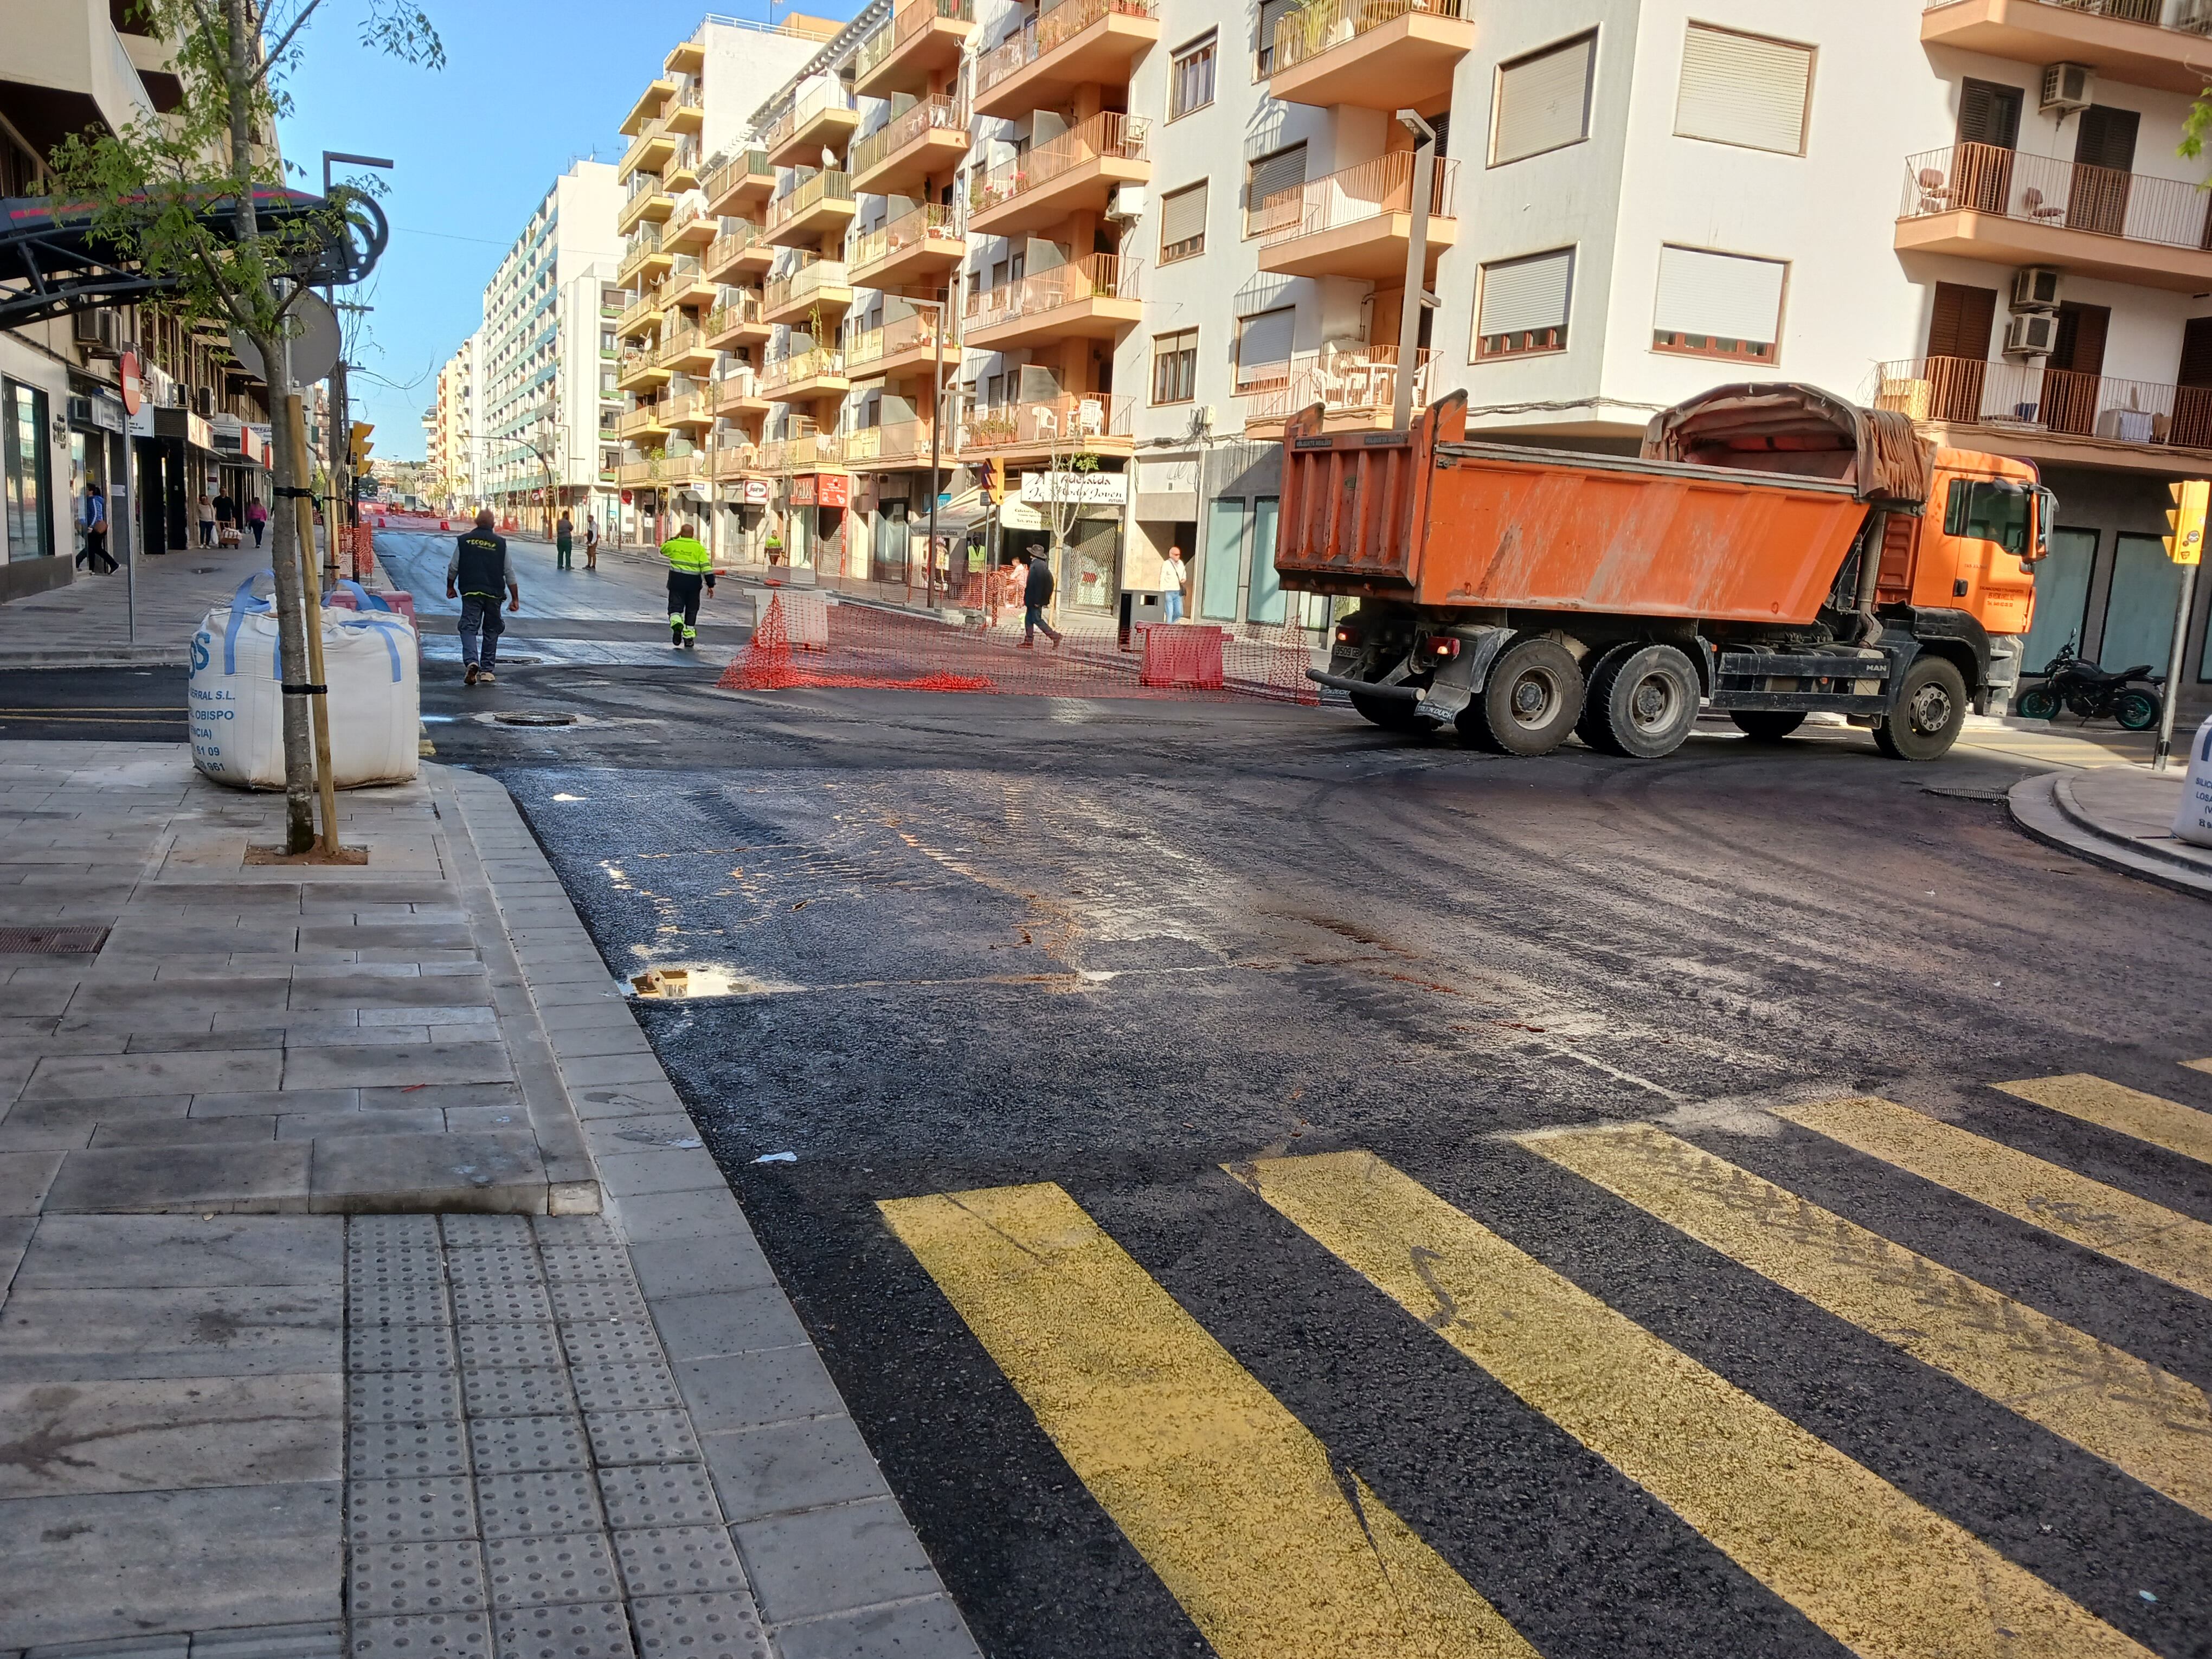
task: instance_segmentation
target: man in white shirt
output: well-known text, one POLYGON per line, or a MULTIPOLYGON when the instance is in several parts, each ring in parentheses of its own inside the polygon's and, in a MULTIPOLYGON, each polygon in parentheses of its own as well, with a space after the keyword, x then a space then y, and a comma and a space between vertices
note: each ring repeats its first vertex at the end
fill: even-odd
POLYGON ((1164 621, 1169 623, 1180 623, 1183 614, 1184 587, 1187 577, 1187 568, 1179 547, 1172 544, 1163 562, 1162 571, 1163 605, 1164 621))

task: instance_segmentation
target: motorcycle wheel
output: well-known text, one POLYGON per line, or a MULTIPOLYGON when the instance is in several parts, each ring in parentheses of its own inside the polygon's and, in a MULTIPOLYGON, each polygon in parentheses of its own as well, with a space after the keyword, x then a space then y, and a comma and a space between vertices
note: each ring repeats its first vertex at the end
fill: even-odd
POLYGON ((2112 704, 2114 717, 2122 728, 2132 732, 2147 731, 2157 726, 2162 711, 2160 701, 2155 693, 2137 688, 2126 688, 2116 694, 2112 704))
POLYGON ((2054 720, 2060 711, 2061 704, 2057 694, 2045 686, 2037 686, 2021 693, 2015 704, 2016 712, 2022 718, 2045 720, 2054 720))

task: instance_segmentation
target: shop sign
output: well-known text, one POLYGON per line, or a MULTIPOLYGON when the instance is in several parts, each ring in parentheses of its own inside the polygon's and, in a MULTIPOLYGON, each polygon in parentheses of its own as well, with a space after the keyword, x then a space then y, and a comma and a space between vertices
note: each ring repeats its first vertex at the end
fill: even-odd
POLYGON ((1006 530, 1022 532, 1042 532, 1046 527, 1044 518, 1037 507, 1020 497, 1009 497, 1000 505, 999 520, 1001 527, 1006 530))
POLYGON ((1086 506, 1125 506, 1127 497, 1127 475, 1122 472, 1048 471, 1025 472, 1021 478, 1021 496, 1024 501, 1034 505, 1054 501, 1079 503, 1086 506))
POLYGON ((816 505, 817 475, 795 476, 790 480, 788 504, 794 507, 811 507, 816 505))
POLYGON ((769 500, 769 480, 756 477, 741 480, 740 499, 744 503, 752 505, 766 505, 769 500))
POLYGON ((817 476, 817 504, 825 507, 845 507, 850 505, 850 477, 842 474, 822 474, 817 476))

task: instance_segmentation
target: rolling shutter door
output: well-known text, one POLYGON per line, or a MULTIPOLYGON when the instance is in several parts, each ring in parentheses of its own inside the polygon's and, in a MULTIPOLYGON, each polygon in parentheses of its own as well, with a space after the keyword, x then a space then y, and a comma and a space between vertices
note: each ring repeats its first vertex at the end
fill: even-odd
POLYGON ((1259 212, 1270 197, 1302 186, 1305 179, 1306 146, 1302 143, 1251 163, 1246 204, 1247 212, 1259 212))
POLYGON ((1206 228, 1208 192, 1206 183, 1201 183, 1165 197, 1162 202, 1162 249, 1173 249, 1204 236, 1206 228))
POLYGON ((1577 142, 1586 136, 1590 76, 1595 36, 1586 36, 1533 58, 1501 68, 1498 73, 1498 105, 1491 161, 1497 165, 1577 142))
POLYGON ((1295 308, 1281 308, 1243 319, 1237 326, 1237 376, 1240 386, 1285 374, 1291 354, 1295 308))
POLYGON ((1565 249, 1484 267, 1478 334, 1486 337, 1560 327, 1567 322, 1573 252, 1565 249))
POLYGON ((1786 266, 1785 263, 1667 246, 1662 248, 1655 325, 1657 331, 1772 344, 1778 339, 1779 308, 1786 266))
POLYGON ((1687 28, 1674 131, 1677 135, 1790 155, 1802 154, 1813 53, 1809 48, 1692 23, 1687 28))
POLYGON ((1256 45, 1258 53, 1263 64, 1271 64, 1277 27, 1280 21, 1293 9, 1294 0, 1263 0, 1259 10, 1259 32, 1256 45))

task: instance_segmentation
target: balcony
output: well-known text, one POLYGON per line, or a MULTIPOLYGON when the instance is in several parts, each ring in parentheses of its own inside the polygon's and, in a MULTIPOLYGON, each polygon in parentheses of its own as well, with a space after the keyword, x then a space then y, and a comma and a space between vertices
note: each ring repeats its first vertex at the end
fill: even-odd
POLYGON ((659 285, 659 298, 665 313, 684 308, 703 311, 713 307, 720 298, 720 287, 706 276, 700 259, 689 255, 676 255, 670 275, 659 285))
POLYGON ((2207 83, 2201 66, 2209 53, 2201 43, 2212 31, 2212 9, 2197 0, 1929 0, 1921 24, 1921 40, 2039 66, 2060 61, 2087 64, 2117 81, 2194 95, 2207 83))
POLYGON ((663 167, 665 187, 673 194, 681 194, 696 190, 700 185, 699 170, 702 161, 700 143, 697 138, 687 137, 679 140, 673 153, 663 167))
POLYGON ((722 375, 713 382, 714 410, 718 417, 735 420, 751 419, 767 412, 769 400, 762 388, 758 375, 749 369, 722 375))
POLYGON ((1875 407, 1905 412, 1934 432, 1937 441, 2045 462, 2075 462, 2169 474, 2179 465, 2203 469, 2212 453, 2212 389, 2096 375, 2016 362, 1935 357, 1879 364, 1869 400, 1875 407))
POLYGON ((696 202, 684 204, 662 228, 660 246, 674 253, 699 256, 713 243, 720 230, 719 221, 705 215, 696 202))
POLYGON ((666 384, 672 377, 669 368, 659 362, 653 352, 640 349, 633 349, 623 353, 617 377, 617 386, 619 391, 632 392, 649 392, 666 384))
POLYGON ((855 58, 855 89, 861 95, 890 99, 895 93, 924 93, 936 78, 951 76, 975 27, 973 0, 913 0, 896 9, 892 18, 862 43, 855 58))
POLYGON ((700 40, 693 40, 680 43, 669 52, 664 61, 664 70, 671 76, 696 76, 703 70, 705 55, 703 45, 700 40))
POLYGON ((658 288, 649 289, 622 313, 614 324, 618 338, 643 340, 660 322, 662 313, 658 288))
POLYGON ((921 100, 853 145, 848 162, 856 191, 880 194, 908 194, 928 179, 951 172, 969 149, 965 111, 954 98, 939 96, 921 100))
POLYGON ((1034 109, 1056 106, 1083 85, 1125 85, 1133 60, 1159 42, 1159 23, 1152 0, 1061 0, 1023 30, 975 61, 973 110, 978 115, 1012 118, 1034 109))
POLYGON ((816 165, 823 148, 842 153, 860 124, 860 114, 853 98, 837 87, 818 87, 795 104, 768 134, 764 146, 772 166, 791 167, 816 165))
POLYGON ((1048 456, 1086 452, 1103 454, 1127 454, 1132 447, 1129 431, 1133 406, 1130 400, 1105 393, 1061 396, 1050 400, 967 409, 959 421, 957 450, 962 459, 988 454, 1048 456))
POLYGON ((824 470, 842 470, 843 451, 842 434, 834 431, 805 433, 769 441, 759 447, 759 465, 762 471, 786 475, 824 470))
MULTIPOLYGON (((1148 181, 1152 168, 1146 156, 1147 120, 1111 112, 1099 113, 972 179, 968 229, 977 234, 1006 235, 1048 226, 1079 212, 1103 213, 1119 184, 1148 181)), ((1085 3, 1087 0, 1063 0, 1063 5, 1085 3)))
POLYGON ((761 227, 745 219, 731 219, 721 222, 724 227, 702 257, 704 266, 711 279, 726 283, 764 273, 774 263, 775 247, 766 240, 761 227))
POLYGON ((759 447, 749 440, 733 442, 719 441, 708 457, 708 475, 717 483, 738 482, 759 471, 759 447))
POLYGON ((852 304, 853 292, 843 260, 815 257, 808 259, 789 273, 766 284, 762 301, 762 315, 769 324, 790 325, 805 325, 816 311, 842 315, 852 304))
MULTIPOLYGON (((1272 196, 1254 210, 1249 228, 1263 237, 1256 261, 1261 270, 1284 275, 1346 276, 1382 282, 1404 277, 1411 238, 1414 154, 1398 150, 1272 196)), ((1456 241, 1457 226, 1452 213, 1457 162, 1437 159, 1426 238, 1429 264, 1456 241)))
POLYGON ((663 368, 702 376, 713 368, 716 355, 708 344, 703 331, 695 325, 686 325, 665 330, 654 354, 654 362, 663 368))
POLYGON ((766 203, 774 194, 775 177, 763 149, 742 150, 710 171, 702 182, 708 213, 721 217, 738 216, 766 203))
POLYGON ((617 229, 619 234, 627 234, 643 222, 664 222, 672 216, 675 207, 673 198, 665 190, 659 174, 640 173, 632 179, 629 192, 617 215, 617 229))
MULTIPOLYGON (((939 362, 937 314, 934 310, 920 310, 879 327, 850 335, 846 349, 846 365, 852 379, 898 378, 917 372, 934 376, 939 362)), ((943 361, 957 367, 959 358, 958 345, 947 342, 943 361)))
POLYGON ((665 103, 678 90, 678 78, 673 75, 664 74, 649 83, 618 127, 618 131, 627 137, 641 133, 648 123, 658 117, 665 103))
POLYGON ((932 204, 923 206, 873 230, 848 237, 845 259, 855 284, 883 289, 898 288, 915 282, 934 279, 959 264, 966 251, 965 239, 955 229, 953 209, 949 205, 932 204))
POLYGON ((623 414, 617 420, 614 429, 617 436, 626 441, 648 437, 657 443, 668 429, 662 404, 657 403, 641 405, 623 414))
POLYGON ((675 90, 664 102, 659 119, 665 130, 680 136, 698 136, 703 129, 703 104, 701 83, 694 74, 684 74, 677 76, 675 90))
MULTIPOLYGON (((1398 379, 1398 350, 1394 345, 1367 345, 1348 351, 1332 347, 1319 352, 1294 353, 1286 362, 1240 369, 1237 395, 1242 405, 1247 436, 1279 437, 1285 417, 1317 404, 1324 409, 1324 430, 1384 429, 1391 419, 1398 379)), ((1425 406, 1430 395, 1431 352, 1425 348, 1417 356, 1413 398, 1416 410, 1425 406)))
POLYGON ((708 314, 702 328, 710 349, 728 352, 746 345, 763 343, 771 337, 771 328, 762 314, 759 299, 750 294, 726 296, 723 302, 708 314))
POLYGON ((665 424, 671 428, 702 429, 712 426, 717 417, 708 396, 702 391, 694 391, 677 395, 665 400, 665 424))
POLYGON ((1311 0, 1279 20, 1265 56, 1270 96, 1285 101, 1323 107, 1342 105, 1389 112, 1449 96, 1457 65, 1475 43, 1476 25, 1462 13, 1462 0, 1311 0))
POLYGON ((659 226, 648 223, 629 237, 623 262, 618 270, 618 280, 623 286, 642 294, 657 283, 672 265, 673 255, 661 246, 659 226))
POLYGON ((1110 338, 1142 319, 1138 283, 1141 261, 1104 255, 1091 255, 985 291, 969 293, 965 305, 963 345, 973 350, 1002 351, 1066 337, 1110 338))
POLYGON ((842 171, 823 171, 811 175, 770 206, 766 223, 767 240, 781 246, 822 247, 832 235, 842 234, 857 212, 850 174, 842 171))
POLYGON ((931 459, 933 427, 929 421, 916 420, 853 431, 842 435, 842 459, 847 466, 856 471, 892 470, 928 465, 931 459))
POLYGON ((763 367, 758 378, 762 393, 774 401, 794 403, 835 396, 842 398, 850 386, 842 352, 820 347, 769 360, 763 367))
POLYGON ((673 155, 677 147, 677 136, 668 131, 658 118, 649 121, 625 151, 618 166, 617 184, 627 184, 633 175, 641 171, 657 174, 673 155))
POLYGON ((2191 183, 2029 155, 1983 144, 1962 144, 1908 157, 1895 244, 1898 251, 1951 254, 2002 264, 2051 264, 2081 274, 2192 294, 2212 289, 2212 198, 2191 183))

